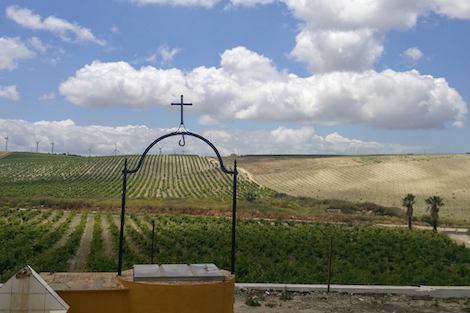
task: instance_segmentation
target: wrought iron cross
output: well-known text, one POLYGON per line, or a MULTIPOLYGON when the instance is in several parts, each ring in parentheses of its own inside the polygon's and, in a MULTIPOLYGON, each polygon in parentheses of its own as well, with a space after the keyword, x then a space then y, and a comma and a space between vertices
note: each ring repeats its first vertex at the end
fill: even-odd
POLYGON ((183 106, 188 105, 192 105, 192 103, 184 103, 183 99, 183 95, 181 95, 181 102, 179 103, 171 103, 171 105, 178 105, 180 106, 181 118, 180 126, 184 126, 183 113, 183 106))

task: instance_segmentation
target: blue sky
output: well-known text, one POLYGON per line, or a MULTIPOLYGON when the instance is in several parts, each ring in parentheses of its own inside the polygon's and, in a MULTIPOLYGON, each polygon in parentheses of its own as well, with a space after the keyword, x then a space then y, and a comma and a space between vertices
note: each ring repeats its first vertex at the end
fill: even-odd
POLYGON ((467 104, 470 97, 468 74, 469 70, 470 4, 465 0, 396 1, 375 1, 316 0, 304 3, 294 0, 121 0, 117 1, 27 1, 3 2, 0 8, 0 136, 9 136, 11 149, 29 151, 35 140, 41 140, 45 151, 49 141, 56 141, 59 150, 84 154, 92 144, 97 154, 108 154, 117 142, 124 153, 140 152, 146 141, 132 139, 145 128, 155 136, 178 124, 178 110, 170 107, 169 102, 178 100, 180 93, 186 93, 186 100, 194 102, 194 107, 187 110, 186 123, 189 129, 208 135, 228 153, 339 153, 470 152, 467 104))

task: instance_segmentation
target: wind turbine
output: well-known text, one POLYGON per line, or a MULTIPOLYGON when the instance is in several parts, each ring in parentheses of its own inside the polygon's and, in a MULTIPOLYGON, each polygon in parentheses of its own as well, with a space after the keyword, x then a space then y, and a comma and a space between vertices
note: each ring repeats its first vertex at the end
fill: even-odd
POLYGON ((9 138, 7 135, 5 138, 4 136, 5 142, 5 152, 8 152, 8 142, 9 138))
POLYGON ((51 143, 51 154, 54 154, 54 146, 55 144, 53 140, 51 143))
POLYGON ((39 144, 41 141, 40 140, 36 140, 36 153, 40 152, 39 151, 39 144))
POLYGON ((120 152, 117 147, 118 145, 119 144, 115 143, 114 156, 117 156, 118 152, 120 153, 120 152))

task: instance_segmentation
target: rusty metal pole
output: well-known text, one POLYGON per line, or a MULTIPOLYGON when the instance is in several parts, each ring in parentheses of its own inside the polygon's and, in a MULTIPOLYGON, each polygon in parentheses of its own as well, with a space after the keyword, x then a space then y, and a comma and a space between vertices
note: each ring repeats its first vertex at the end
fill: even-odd
POLYGON ((231 263, 231 273, 235 275, 236 269, 236 237, 237 215, 237 179, 238 175, 237 166, 237 162, 238 161, 234 160, 233 175, 233 188, 232 211, 232 240, 231 263))
POLYGON ((122 272, 123 261, 124 239, 124 227, 125 217, 126 195, 127 180, 128 168, 128 161, 126 157, 124 164, 123 176, 122 193, 121 205, 120 228, 119 246, 118 265, 118 276, 121 276, 122 272))

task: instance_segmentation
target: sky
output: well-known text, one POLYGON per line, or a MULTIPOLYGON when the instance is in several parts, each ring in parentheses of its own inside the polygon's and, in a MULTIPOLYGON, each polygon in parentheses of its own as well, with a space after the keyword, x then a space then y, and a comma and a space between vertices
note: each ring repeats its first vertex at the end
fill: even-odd
MULTIPOLYGON (((140 153, 155 138, 177 128, 179 124, 179 108, 170 106, 170 102, 179 102, 181 93, 193 106, 184 108, 186 129, 205 135, 225 154, 364 154, 387 153, 470 153, 468 116, 470 57, 470 0, 185 0, 31 1, 2 1, 0 7, 0 150, 4 150, 7 136, 9 151, 36 151, 36 141, 41 152, 49 152, 53 141, 55 152, 99 155, 140 153)), ((198 140, 190 140, 184 149, 171 140, 161 145, 163 152, 211 154, 198 140)))

